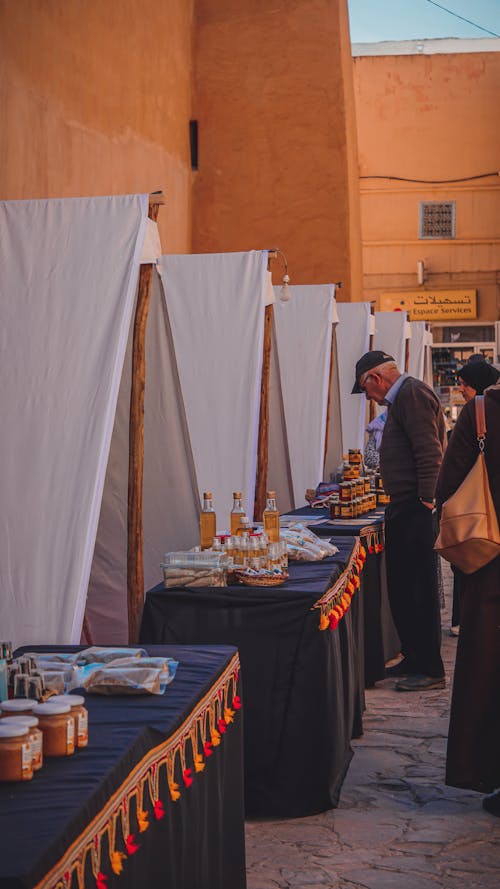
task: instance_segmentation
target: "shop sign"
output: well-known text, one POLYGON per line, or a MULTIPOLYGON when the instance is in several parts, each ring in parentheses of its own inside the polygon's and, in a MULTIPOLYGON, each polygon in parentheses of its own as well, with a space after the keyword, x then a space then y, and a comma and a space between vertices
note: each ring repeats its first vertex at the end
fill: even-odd
POLYGON ((409 320, 452 321, 477 319, 477 292, 474 288, 466 290, 433 290, 423 291, 382 293, 380 297, 380 305, 381 311, 407 311, 409 320))

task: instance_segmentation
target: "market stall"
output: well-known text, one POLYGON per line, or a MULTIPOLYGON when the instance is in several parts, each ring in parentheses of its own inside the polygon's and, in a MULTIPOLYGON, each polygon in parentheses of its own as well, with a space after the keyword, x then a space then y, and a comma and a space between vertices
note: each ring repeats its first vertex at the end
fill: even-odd
POLYGON ((362 674, 363 630, 362 603, 357 593, 365 555, 358 540, 343 536, 334 541, 340 550, 336 555, 322 561, 289 564, 289 581, 275 588, 238 586, 165 589, 161 584, 147 592, 141 631, 141 643, 236 644, 241 658, 245 705, 245 808, 247 816, 299 817, 324 811, 337 805, 342 783, 352 755, 350 737, 360 734, 364 684, 362 674))
POLYGON ((301 520, 312 522, 311 529, 319 536, 329 537, 344 535, 349 536, 357 535, 366 550, 367 556, 361 579, 363 594, 364 620, 364 655, 366 688, 385 677, 385 663, 400 652, 400 642, 394 624, 389 604, 385 578, 384 533, 384 508, 379 508, 372 512, 354 519, 330 518, 329 508, 321 509, 304 507, 289 514, 301 520))
POLYGON ((162 694, 130 697, 86 695, 85 701, 89 714, 89 745, 71 756, 47 759, 32 781, 0 784, 0 827, 3 853, 0 857, 0 887, 7 889, 58 889, 164 887, 170 889, 245 889, 245 867, 242 770, 242 726, 238 653, 232 647, 148 647, 149 653, 173 658, 179 662, 175 679, 162 694))

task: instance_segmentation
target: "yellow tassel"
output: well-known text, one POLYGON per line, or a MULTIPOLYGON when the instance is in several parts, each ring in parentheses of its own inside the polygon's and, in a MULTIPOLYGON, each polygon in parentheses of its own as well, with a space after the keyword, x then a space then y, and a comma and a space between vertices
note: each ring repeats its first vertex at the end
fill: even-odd
POLYGON ((140 834, 141 833, 147 830, 149 826, 148 813, 143 810, 137 810, 137 817, 140 834))
POLYGON ((215 729, 214 728, 211 732, 211 742, 214 747, 218 746, 220 744, 221 738, 220 733, 215 729))
POLYGON ((226 723, 230 723, 234 722, 234 719, 235 711, 231 709, 227 706, 224 710, 224 719, 226 723))
POLYGON ((200 772, 204 770, 205 766, 205 763, 203 762, 203 758, 201 754, 196 754, 194 758, 194 762, 195 770, 196 772, 200 772))
POLYGON ((359 554, 364 558, 366 558, 366 550, 362 544, 360 547, 359 554))
POLYGON ((177 801, 180 798, 179 785, 173 781, 169 783, 169 787, 170 795, 173 801, 177 801))
POLYGON ((123 869, 123 860, 127 857, 124 853, 117 851, 111 853, 110 858, 111 862, 111 866, 114 873, 118 875, 122 873, 123 869))
POLYGON ((322 630, 326 630, 329 626, 329 621, 327 616, 322 612, 321 615, 319 625, 319 629, 322 630))

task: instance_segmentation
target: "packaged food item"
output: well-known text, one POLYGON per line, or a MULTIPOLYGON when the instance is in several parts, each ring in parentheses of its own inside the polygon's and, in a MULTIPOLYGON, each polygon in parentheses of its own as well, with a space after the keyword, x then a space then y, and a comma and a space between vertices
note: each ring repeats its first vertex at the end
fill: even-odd
POLYGON ((33 778, 32 755, 28 727, 16 724, 14 720, 3 720, 0 724, 0 781, 5 782, 25 781, 33 778))
POLYGON ((75 748, 75 734, 74 721, 69 704, 38 703, 32 713, 39 719, 39 727, 43 735, 43 747, 44 755, 48 757, 66 756, 73 755, 75 748))
POLYGON ((55 695, 46 702, 51 706, 62 704, 69 704, 74 723, 74 733, 75 745, 78 749, 88 746, 88 712, 85 706, 85 700, 83 696, 75 694, 65 694, 61 695, 55 695))
POLYGON ((164 690, 160 680, 161 672, 157 669, 138 667, 131 667, 115 668, 108 666, 93 670, 83 682, 83 687, 90 693, 105 695, 128 695, 153 694, 162 694, 164 690))
POLYGON ((294 523, 285 528, 281 529, 282 538, 286 541, 288 556, 289 560, 312 561, 316 561, 334 555, 339 549, 323 538, 320 538, 307 528, 300 523, 294 523))
POLYGON ((103 647, 93 646, 78 652, 75 656, 75 663, 79 665, 94 663, 107 663, 120 657, 129 657, 140 658, 148 653, 143 648, 109 647, 103 647))
POLYGON ((14 716, 9 720, 9 724, 16 724, 24 726, 28 729, 28 739, 31 746, 32 766, 33 771, 39 770, 43 764, 43 736, 39 726, 39 721, 37 717, 33 716, 14 716))

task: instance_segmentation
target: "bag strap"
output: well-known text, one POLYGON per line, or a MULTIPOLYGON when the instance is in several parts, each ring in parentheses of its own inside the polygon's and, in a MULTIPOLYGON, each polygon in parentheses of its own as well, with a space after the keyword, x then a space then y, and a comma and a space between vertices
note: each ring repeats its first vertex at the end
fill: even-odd
POLYGON ((475 396, 475 409, 476 433, 480 451, 484 452, 485 441, 486 437, 486 421, 485 416, 484 395, 475 396))

